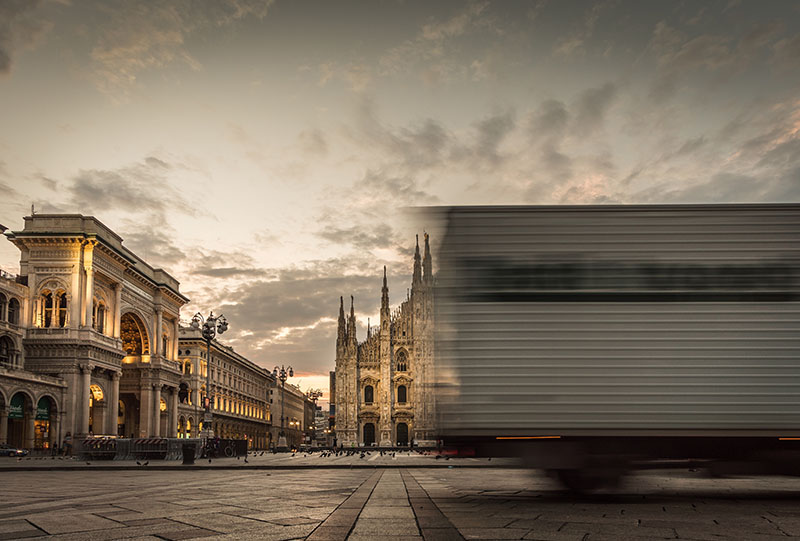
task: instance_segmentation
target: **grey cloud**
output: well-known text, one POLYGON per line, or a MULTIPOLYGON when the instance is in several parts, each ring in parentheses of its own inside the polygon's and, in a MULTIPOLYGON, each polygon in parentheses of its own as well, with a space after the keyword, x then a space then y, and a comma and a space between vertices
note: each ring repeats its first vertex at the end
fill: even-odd
POLYGON ((614 2, 596 2, 585 13, 579 28, 574 32, 560 39, 556 44, 554 51, 556 55, 563 56, 580 56, 586 53, 586 43, 593 35, 594 29, 602 11, 612 5, 614 2))
POLYGON ((476 126, 477 136, 477 142, 474 150, 477 155, 489 161, 491 164, 496 165, 502 158, 499 152, 499 148, 503 141, 514 129, 516 125, 515 118, 513 112, 506 112, 488 117, 478 122, 476 126))
POLYGON ((167 213, 176 211, 194 215, 192 208, 175 188, 170 187, 164 174, 164 170, 169 168, 165 162, 151 157, 143 163, 135 164, 114 170, 82 170, 72 179, 72 183, 67 189, 70 195, 70 203, 75 207, 93 212, 115 210, 133 213, 142 212, 162 219, 167 213))
POLYGON ((58 182, 55 180, 43 175, 39 175, 39 179, 43 186, 44 186, 48 189, 56 191, 58 187, 58 182))
POLYGON ((763 155, 757 164, 760 167, 768 167, 777 168, 790 167, 800 163, 800 138, 796 138, 780 143, 768 151, 763 155))
POLYGON ((371 275, 341 275, 341 266, 335 274, 329 274, 331 267, 339 265, 333 261, 332 266, 325 263, 301 269, 276 269, 279 279, 270 281, 258 280, 249 282, 226 294, 229 301, 218 306, 230 323, 232 331, 247 331, 235 341, 237 351, 246 355, 253 361, 265 366, 288 362, 298 371, 322 372, 333 369, 335 353, 335 338, 340 296, 354 295, 357 314, 373 313, 379 306, 382 272, 374 261, 371 275))
POLYGON ((53 26, 52 22, 43 20, 37 16, 36 11, 41 4, 41 0, 6 0, 0 3, 0 74, 9 73, 12 67, 14 54, 18 49, 34 46, 53 26))
POLYGON ((749 32, 743 36, 739 42, 738 47, 739 53, 744 53, 748 54, 759 50, 766 46, 784 30, 785 26, 782 22, 776 21, 755 24, 749 32))
POLYGON ((165 169, 169 169, 171 166, 167 163, 155 157, 150 156, 145 159, 146 164, 152 167, 157 167, 165 169))
POLYGON ((365 194, 370 195, 383 202, 381 206, 385 209, 389 205, 394 207, 427 204, 432 204, 439 201, 437 197, 428 193, 419 187, 417 181, 411 176, 394 176, 382 170, 368 170, 362 180, 354 185, 357 190, 363 190, 365 194))
POLYGON ((791 38, 786 38, 779 41, 773 47, 774 52, 773 61, 777 64, 795 69, 800 63, 800 33, 791 38))
MULTIPOLYGON (((211 309, 224 313, 236 338, 231 340, 236 350, 262 366, 268 366, 289 362, 297 372, 326 372, 334 367, 336 329, 340 297, 354 296, 356 314, 360 317, 378 312, 380 302, 380 291, 382 283, 382 262, 355 252, 349 257, 310 261, 300 267, 263 269, 269 279, 251 280, 224 291, 208 291, 201 295, 188 291, 188 296, 207 299, 208 306, 192 305, 193 309, 211 309)), ((406 296, 406 287, 410 280, 410 263, 406 266, 389 265, 389 295, 393 307, 406 296)), ((359 331, 359 340, 365 339, 363 326, 359 331)))
POLYGON ((416 36, 392 48, 382 55, 379 61, 381 75, 402 75, 416 71, 427 84, 435 84, 450 81, 456 77, 465 78, 470 74, 470 62, 461 65, 450 53, 458 39, 465 39, 478 31, 488 31, 494 34, 502 33, 496 20, 488 14, 489 2, 470 2, 460 11, 442 21, 431 21, 423 25, 416 36))
POLYGON ((315 234, 320 237, 333 243, 339 245, 350 245, 368 250, 379 248, 391 248, 397 244, 397 233, 387 223, 380 223, 372 227, 366 228, 356 225, 348 227, 338 227, 334 225, 329 225, 315 234))
POLYGON ((679 190, 670 190, 660 196, 665 199, 672 202, 693 203, 713 203, 760 201, 769 200, 770 185, 761 181, 757 178, 749 175, 733 173, 716 173, 709 181, 679 190))
POLYGON ((576 107, 575 122, 577 131, 583 134, 589 134, 596 131, 602 127, 607 113, 617 95, 617 89, 615 85, 609 82, 600 87, 588 89, 581 94, 578 100, 576 107))
POLYGON ((154 0, 140 2, 117 1, 115 5, 104 5, 108 19, 100 24, 101 34, 91 52, 95 82, 99 90, 116 100, 125 99, 129 88, 135 83, 140 72, 148 69, 163 68, 176 63, 182 63, 194 69, 200 69, 199 64, 189 53, 185 46, 188 37, 199 29, 216 26, 223 26, 248 17, 264 18, 273 0, 181 0, 165 3, 154 0))
POLYGON ((192 274, 218 278, 246 277, 263 276, 267 272, 262 269, 228 267, 216 268, 210 268, 203 267, 192 270, 192 274))
MULTIPOLYGON (((649 94, 656 102, 662 102, 672 97, 677 90, 679 81, 694 72, 720 72, 725 75, 729 75, 740 72, 757 59, 763 50, 779 36, 786 26, 780 21, 754 23, 740 38, 730 33, 726 35, 706 34, 690 36, 668 25, 664 20, 656 25, 646 50, 655 56, 659 72, 649 94)), ((774 60, 783 64, 783 50, 792 51, 792 44, 787 38, 773 44, 774 60)), ((789 65, 794 65, 791 59, 793 55, 789 52, 789 65)))
POLYGON ((558 100, 550 99, 544 101, 533 114, 530 121, 530 131, 533 137, 537 139, 541 137, 551 137, 560 138, 565 134, 570 115, 566 108, 565 104, 558 100))
POLYGON ((175 236, 170 228, 164 224, 153 226, 129 220, 125 220, 119 229, 119 233, 123 240, 124 245, 153 267, 160 267, 169 270, 189 259, 189 254, 179 247, 175 242, 175 236))
POLYGON ((565 154, 558 151, 552 144, 543 144, 541 151, 541 156, 542 162, 554 181, 565 181, 573 176, 572 168, 573 160, 565 154))
POLYGON ((694 153, 701 148, 707 145, 708 139, 704 136, 699 136, 699 137, 690 139, 685 141, 681 146, 675 153, 676 156, 683 156, 694 153))
POLYGON ((399 165, 410 171, 414 172, 441 164, 447 158, 449 147, 455 142, 452 136, 439 122, 429 118, 408 127, 396 128, 386 126, 378 119, 372 100, 364 99, 360 103, 357 113, 358 131, 349 135, 360 145, 377 146, 386 153, 391 166, 399 165))

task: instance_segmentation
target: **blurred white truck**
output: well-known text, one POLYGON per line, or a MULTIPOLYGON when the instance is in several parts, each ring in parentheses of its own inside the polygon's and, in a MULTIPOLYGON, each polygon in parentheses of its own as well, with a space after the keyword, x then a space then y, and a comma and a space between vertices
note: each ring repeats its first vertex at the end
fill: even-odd
POLYGON ((571 488, 588 489, 614 484, 628 469, 669 465, 700 465, 715 473, 800 473, 800 204, 734 204, 722 205, 453 207, 440 210, 446 222, 436 283, 436 371, 438 432, 444 445, 481 456, 523 456, 532 467, 548 469, 571 488))

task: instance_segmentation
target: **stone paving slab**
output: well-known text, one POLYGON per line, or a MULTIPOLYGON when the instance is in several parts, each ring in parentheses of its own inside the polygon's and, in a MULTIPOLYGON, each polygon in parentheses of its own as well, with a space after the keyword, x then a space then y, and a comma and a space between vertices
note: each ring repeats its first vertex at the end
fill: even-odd
POLYGON ((345 469, 319 469, 312 476, 307 470, 259 471, 246 472, 223 470, 199 473, 190 471, 0 471, 4 491, 20 496, 0 508, 0 540, 25 538, 94 541, 113 539, 313 539, 322 541, 372 539, 424 539, 429 541, 471 539, 534 539, 557 541, 582 541, 664 539, 714 540, 727 539, 768 540, 800 538, 800 479, 772 477, 737 479, 708 479, 685 472, 648 472, 636 476, 618 491, 579 497, 564 492, 545 476, 524 470, 500 469, 345 469))
POLYGON ((245 462, 244 458, 199 459, 192 465, 183 465, 181 461, 153 460, 144 466, 134 460, 80 460, 76 458, 55 457, 29 457, 21 459, 10 457, 0 457, 0 471, 64 470, 74 471, 93 470, 106 470, 111 471, 122 470, 157 471, 172 470, 181 471, 231 469, 238 471, 251 470, 314 469, 320 468, 347 469, 359 468, 372 469, 439 468, 446 469, 466 467, 519 467, 519 462, 515 459, 489 459, 464 457, 441 460, 437 459, 435 454, 422 455, 416 452, 398 452, 393 455, 382 455, 373 451, 362 459, 359 454, 334 456, 327 456, 319 452, 309 453, 263 453, 250 454, 245 462))

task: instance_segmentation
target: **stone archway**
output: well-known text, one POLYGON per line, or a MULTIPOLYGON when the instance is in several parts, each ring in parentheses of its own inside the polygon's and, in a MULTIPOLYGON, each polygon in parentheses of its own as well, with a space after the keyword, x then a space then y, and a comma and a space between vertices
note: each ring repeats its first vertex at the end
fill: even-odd
POLYGON ((58 417, 58 409, 55 399, 51 396, 45 395, 39 398, 36 407, 34 421, 34 449, 51 449, 59 442, 60 436, 58 433, 59 428, 58 417))
POLYGON ((105 425, 105 416, 107 412, 107 401, 103 389, 98 385, 93 383, 89 387, 89 432, 95 434, 103 434, 105 425))
POLYGON ((135 356, 148 355, 150 351, 149 339, 146 327, 139 316, 132 312, 127 312, 121 316, 120 322, 121 336, 123 344, 123 350, 125 350, 127 356, 135 356))
POLYGON ((27 393, 20 391, 12 395, 7 408, 8 412, 7 441, 9 445, 20 448, 28 448, 32 446, 34 437, 33 429, 32 404, 32 399, 27 393))
POLYGON ((363 427, 363 441, 365 446, 372 446, 375 442, 375 425, 372 423, 365 423, 363 427))

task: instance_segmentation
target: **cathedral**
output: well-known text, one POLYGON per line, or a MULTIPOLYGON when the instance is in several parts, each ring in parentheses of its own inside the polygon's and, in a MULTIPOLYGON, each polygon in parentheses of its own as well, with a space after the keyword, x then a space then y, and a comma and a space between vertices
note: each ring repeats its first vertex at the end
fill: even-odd
POLYGON ((435 437, 433 393, 431 387, 433 380, 433 287, 432 264, 428 235, 424 234, 424 258, 421 258, 418 236, 415 250, 412 285, 406 300, 394 310, 390 308, 385 266, 384 271, 379 324, 377 328, 368 327, 366 340, 359 343, 356 334, 357 327, 352 296, 349 317, 345 318, 344 301, 340 299, 336 356, 335 385, 335 433, 338 444, 345 447, 378 445, 383 446, 405 446, 431 440, 435 437))

